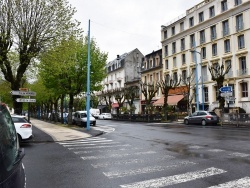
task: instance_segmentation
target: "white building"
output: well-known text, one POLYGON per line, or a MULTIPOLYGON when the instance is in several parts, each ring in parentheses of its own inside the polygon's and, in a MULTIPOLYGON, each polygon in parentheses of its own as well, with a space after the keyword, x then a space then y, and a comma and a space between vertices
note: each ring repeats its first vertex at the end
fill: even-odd
MULTIPOLYGON (((222 64, 226 67, 231 63, 232 67, 229 72, 225 77, 224 85, 232 86, 233 90, 233 98, 235 98, 235 102, 230 102, 230 107, 242 107, 246 112, 250 113, 250 97, 249 93, 250 75, 250 60, 249 56, 250 42, 250 0, 206 0, 186 11, 186 13, 169 23, 163 26, 161 31, 162 39, 163 61, 164 62, 163 71, 165 75, 177 73, 183 76, 189 75, 191 70, 195 70, 197 61, 198 62, 198 80, 199 84, 198 95, 200 104, 204 100, 205 109, 213 110, 218 105, 217 96, 219 92, 214 81, 212 81, 208 66, 210 65, 214 66, 218 64, 222 64), (201 79, 203 78, 204 90, 202 98, 201 79), (191 54, 190 50, 197 51, 191 54), (195 62, 195 56, 198 58, 195 62)), ((196 104, 194 99, 193 104, 193 110, 195 110, 196 104)), ((195 89, 192 91, 195 93, 195 89)))

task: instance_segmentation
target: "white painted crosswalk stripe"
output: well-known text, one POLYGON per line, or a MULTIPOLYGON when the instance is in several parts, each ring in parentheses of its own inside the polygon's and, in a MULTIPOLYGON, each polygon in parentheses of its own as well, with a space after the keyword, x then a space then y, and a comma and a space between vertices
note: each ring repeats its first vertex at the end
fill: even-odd
POLYGON ((119 151, 123 151, 138 150, 142 150, 142 148, 118 148, 120 149, 110 150, 93 150, 89 151, 91 150, 83 151, 79 151, 73 152, 76 154, 91 153, 95 152, 104 153, 111 153, 119 151))
POLYGON ((125 188, 158 188, 173 185, 180 183, 186 182, 198 179, 216 175, 221 174, 226 172, 226 171, 216 168, 212 167, 210 168, 206 168, 208 169, 198 171, 185 173, 183 174, 170 176, 168 177, 163 177, 161 178, 148 180, 134 183, 122 185, 120 185, 120 187, 125 188))
POLYGON ((246 157, 250 156, 250 154, 240 153, 237 152, 229 154, 229 156, 236 157, 246 157))
POLYGON ((96 156, 92 156, 80 157, 84 160, 88 160, 97 159, 114 158, 120 158, 128 156, 137 155, 143 155, 150 154, 154 154, 157 152, 153 151, 149 151, 145 152, 141 152, 129 154, 128 153, 126 154, 116 154, 106 155, 96 156))
POLYGON ((69 143, 60 143, 61 145, 66 146, 74 145, 78 144, 82 144, 95 143, 100 143, 111 142, 114 140, 94 140, 92 141, 76 141, 69 143))
POLYGON ((106 145, 102 146, 98 145, 92 146, 79 147, 67 148, 70 150, 80 150, 89 149, 93 149, 108 148, 123 147, 128 147, 132 145, 126 144, 121 144, 119 145, 106 145))
POLYGON ((150 162, 155 161, 160 161, 174 159, 175 157, 168 155, 164 155, 166 156, 154 158, 153 161, 151 158, 143 159, 131 159, 119 161, 108 162, 104 163, 90 164, 95 168, 106 167, 116 165, 120 165, 135 164, 144 163, 150 161, 150 162))
POLYGON ((111 179, 114 178, 118 178, 127 176, 131 176, 140 174, 144 174, 149 173, 158 172, 173 168, 177 168, 183 166, 191 165, 195 165, 196 163, 188 161, 182 161, 184 162, 180 162, 169 165, 161 166, 156 166, 146 167, 139 169, 134 169, 126 171, 122 171, 108 172, 103 172, 104 175, 111 179))
POLYGON ((250 177, 243 177, 245 178, 240 178, 242 179, 232 181, 225 183, 215 186, 209 187, 210 188, 249 188, 250 186, 250 177))
POLYGON ((84 143, 80 144, 82 143, 76 144, 66 145, 62 145, 65 147, 76 147, 89 146, 106 145, 115 144, 119 144, 119 142, 102 142, 98 143, 84 143))
POLYGON ((115 131, 115 128, 106 126, 98 126, 96 127, 92 127, 92 129, 100 131, 107 133, 110 133, 115 131))

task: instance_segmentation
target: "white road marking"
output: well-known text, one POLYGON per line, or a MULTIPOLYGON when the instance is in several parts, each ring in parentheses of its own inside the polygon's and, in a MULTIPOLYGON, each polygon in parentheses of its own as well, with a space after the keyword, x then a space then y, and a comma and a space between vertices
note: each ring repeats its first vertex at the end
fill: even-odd
POLYGON ((182 161, 184 162, 180 162, 165 166, 157 166, 147 167, 139 169, 135 169, 126 171, 122 171, 108 172, 103 172, 104 175, 111 179, 114 178, 118 178, 127 176, 131 176, 141 174, 145 174, 149 173, 158 172, 173 168, 177 168, 183 166, 191 165, 195 165, 196 163, 188 161, 182 161))
POLYGON ((111 142, 114 140, 95 140, 91 141, 77 141, 69 143, 59 143, 64 146, 79 144, 82 144, 87 143, 85 144, 92 143, 102 143, 107 142, 111 142))
POLYGON ((66 149, 73 150, 78 150, 91 149, 95 149, 106 148, 121 147, 129 147, 132 145, 126 144, 122 145, 112 145, 98 146, 100 145, 96 146, 92 146, 82 147, 68 148, 66 149))
POLYGON ((236 180, 221 184, 220 184, 216 186, 208 187, 211 188, 249 188, 250 186, 250 177, 246 177, 236 180))
POLYGON ((210 149, 206 151, 210 152, 214 152, 216 153, 220 152, 224 152, 226 150, 218 149, 210 149))
POLYGON ((158 188, 176 184, 190 181, 194 180, 211 176, 219 174, 225 173, 226 171, 212 167, 210 168, 206 168, 208 169, 198 171, 185 173, 183 174, 170 176, 168 177, 164 177, 156 179, 149 180, 133 183, 132 184, 120 185, 123 188, 158 188))
POLYGON ((229 154, 229 156, 238 157, 246 157, 250 156, 250 154, 240 153, 237 152, 229 154))
POLYGON ((125 151, 130 150, 128 151, 133 150, 141 150, 144 148, 119 148, 121 149, 109 150, 94 150, 88 151, 90 150, 86 151, 80 151, 74 152, 75 154, 88 153, 96 152, 103 153, 111 153, 119 151, 125 151))
POLYGON ((103 142, 99 143, 82 143, 81 145, 81 143, 69 145, 62 145, 65 147, 74 147, 89 146, 94 146, 99 145, 97 146, 102 145, 115 144, 119 144, 119 142, 103 142))
MULTIPOLYGON (((150 161, 151 161, 153 160, 148 158, 149 159, 131 159, 120 161, 109 162, 103 163, 91 164, 94 168, 105 167, 116 165, 120 165, 133 164, 144 163, 150 161)), ((167 155, 165 156, 152 159, 155 160, 153 161, 158 161, 165 160, 174 159, 175 157, 167 155)))
POLYGON ((126 156, 137 155, 153 154, 157 153, 154 151, 148 151, 146 152, 141 152, 129 154, 118 154, 106 155, 98 156, 94 156, 80 157, 84 160, 88 160, 97 159, 114 158, 121 158, 126 156))
POLYGON ((190 149, 201 149, 205 147, 202 146, 195 145, 193 146, 189 146, 190 149))

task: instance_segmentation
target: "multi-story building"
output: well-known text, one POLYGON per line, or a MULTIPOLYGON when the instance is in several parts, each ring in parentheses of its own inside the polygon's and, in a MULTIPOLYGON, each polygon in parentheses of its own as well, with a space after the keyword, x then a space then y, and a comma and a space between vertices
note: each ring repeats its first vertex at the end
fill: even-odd
MULTIPOLYGON (((128 53, 125 53, 121 55, 117 55, 117 58, 112 61, 108 62, 106 66, 107 68, 107 77, 102 81, 103 87, 104 85, 103 91, 112 91, 118 89, 123 88, 126 86, 136 85, 139 86, 139 84, 140 76, 138 67, 140 67, 141 62, 144 56, 143 55, 137 48, 128 53)), ((115 98, 115 96, 112 96, 112 113, 116 113, 119 106, 115 98)), ((139 113, 138 112, 140 108, 140 100, 139 98, 134 101, 135 109, 136 107, 135 113, 139 113)), ((104 101, 101 101, 100 104, 101 105, 105 104, 104 101)), ((124 105, 126 106, 126 102, 124 105)))
POLYGON ((233 90, 233 96, 229 98, 234 102, 229 102, 230 107, 241 107, 250 114, 250 99, 249 92, 250 76, 249 57, 250 43, 248 39, 250 38, 250 0, 205 0, 186 11, 186 13, 169 23, 163 26, 161 31, 162 39, 163 58, 164 64, 163 68, 164 75, 177 73, 179 75, 185 76, 190 75, 191 72, 195 72, 196 82, 199 86, 197 91, 192 87, 193 92, 199 100, 194 99, 193 104, 194 111, 197 107, 201 109, 202 105, 197 105, 196 100, 206 108, 212 110, 218 106, 218 100, 219 89, 216 84, 212 79, 208 67, 211 66, 224 65, 225 69, 231 64, 231 70, 225 75, 224 86, 232 86, 233 90), (204 89, 202 91, 202 85, 204 89))
MULTIPOLYGON (((152 53, 145 55, 145 57, 143 60, 141 67, 141 81, 144 83, 153 83, 155 84, 163 79, 163 74, 162 53, 162 49, 158 49, 160 50, 154 51, 152 53)), ((141 112, 144 113, 145 111, 146 103, 145 98, 143 94, 141 94, 141 112)), ((160 88, 158 90, 151 102, 153 103, 154 102, 158 100, 162 95, 160 88)))

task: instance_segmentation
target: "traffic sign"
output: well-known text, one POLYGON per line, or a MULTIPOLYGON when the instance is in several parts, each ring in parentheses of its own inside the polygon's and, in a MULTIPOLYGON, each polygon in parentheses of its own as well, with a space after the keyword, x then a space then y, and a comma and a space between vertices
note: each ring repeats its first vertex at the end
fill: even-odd
POLYGON ((232 92, 232 87, 230 86, 224 86, 226 87, 222 87, 219 89, 221 93, 230 92, 232 92))
POLYGON ((36 102, 36 99, 20 98, 17 98, 16 101, 19 102, 36 102))
POLYGON ((232 92, 223 92, 225 93, 221 93, 220 96, 223 97, 227 97, 232 96, 232 92))
POLYGON ((10 91, 11 95, 15 95, 26 96, 36 96, 36 92, 28 91, 11 91, 11 93, 10 91))
POLYGON ((226 101, 235 101, 236 98, 232 96, 229 96, 225 97, 226 101))

